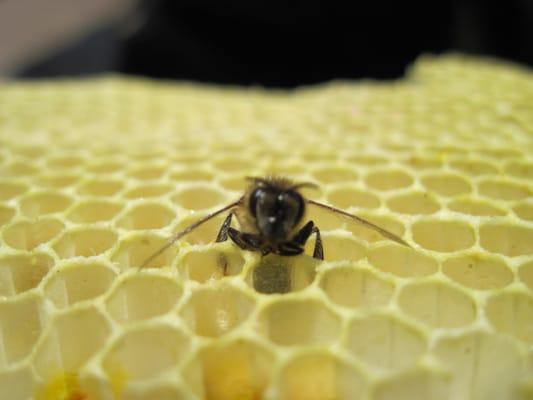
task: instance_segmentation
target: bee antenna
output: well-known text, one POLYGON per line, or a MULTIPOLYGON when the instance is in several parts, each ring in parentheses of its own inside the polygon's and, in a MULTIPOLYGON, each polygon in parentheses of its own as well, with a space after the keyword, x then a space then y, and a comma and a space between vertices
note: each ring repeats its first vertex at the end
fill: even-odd
POLYGON ((348 218, 365 226, 377 232, 384 237, 391 240, 403 245, 407 247, 411 247, 408 243, 398 236, 387 230, 365 219, 336 208, 325 204, 308 199, 307 202, 311 204, 348 218))
POLYGON ((177 233, 169 239, 167 243, 160 248, 150 256, 140 265, 139 270, 143 269, 143 268, 160 255, 176 242, 179 239, 195 230, 196 228, 220 214, 234 207, 239 205, 243 200, 244 196, 238 200, 225 206, 224 207, 213 212, 198 220, 191 224, 181 231, 177 233))

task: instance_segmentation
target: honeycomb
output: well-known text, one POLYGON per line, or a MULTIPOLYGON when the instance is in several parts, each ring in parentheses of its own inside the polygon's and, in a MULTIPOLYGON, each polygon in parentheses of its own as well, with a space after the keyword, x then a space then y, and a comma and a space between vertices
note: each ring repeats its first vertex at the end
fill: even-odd
POLYGON ((12 400, 179 399, 398 399, 533 399, 533 76, 531 70, 499 61, 448 55, 418 59, 402 80, 390 82, 337 82, 290 91, 206 86, 110 76, 92 79, 2 83, 0 100, 0 398, 12 400), (311 239, 304 255, 293 257, 265 256, 241 250, 230 242, 213 243, 224 215, 204 224, 141 270, 137 268, 173 234, 212 211, 239 198, 246 185, 243 177, 276 174, 319 184, 320 191, 305 190, 306 196, 363 216, 407 240, 411 249, 384 239, 375 232, 320 209, 308 207, 307 218, 315 221, 322 231, 326 261, 313 260, 311 239))

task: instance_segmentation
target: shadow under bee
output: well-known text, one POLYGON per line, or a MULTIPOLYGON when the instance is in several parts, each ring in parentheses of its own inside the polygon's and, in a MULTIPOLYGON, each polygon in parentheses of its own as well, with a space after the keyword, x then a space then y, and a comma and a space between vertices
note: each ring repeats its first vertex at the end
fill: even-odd
POLYGON ((321 262, 309 256, 293 257, 285 257, 272 254, 267 256, 260 258, 256 265, 251 268, 246 279, 247 283, 255 290, 260 293, 267 294, 277 294, 299 291, 307 287, 314 281, 316 274, 316 267, 321 262))

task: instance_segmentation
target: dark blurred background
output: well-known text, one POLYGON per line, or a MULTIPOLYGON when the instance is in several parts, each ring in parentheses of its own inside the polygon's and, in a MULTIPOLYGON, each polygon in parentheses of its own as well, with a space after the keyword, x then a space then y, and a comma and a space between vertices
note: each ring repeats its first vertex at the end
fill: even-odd
POLYGON ((386 79, 401 77, 407 66, 423 53, 439 53, 451 51, 493 56, 533 66, 533 0, 489 0, 403 1, 274 0, 266 2, 237 0, 0 0, 0 72, 3 76, 33 78, 86 75, 110 72, 117 72, 155 77, 232 84, 255 84, 278 87, 291 87, 337 79, 377 78, 386 79))

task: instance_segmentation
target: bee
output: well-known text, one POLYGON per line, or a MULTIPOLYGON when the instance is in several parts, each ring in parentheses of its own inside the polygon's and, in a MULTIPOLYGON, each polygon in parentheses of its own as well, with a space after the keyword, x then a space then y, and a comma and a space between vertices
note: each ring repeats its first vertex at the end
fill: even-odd
POLYGON ((163 246, 143 262, 140 270, 180 239, 211 219, 225 212, 230 211, 222 224, 215 242, 224 242, 229 238, 239 247, 244 250, 260 252, 264 256, 271 253, 283 256, 295 256, 304 253, 304 247, 311 235, 315 234, 315 241, 313 253, 314 259, 324 260, 324 252, 319 229, 312 220, 302 225, 307 205, 315 206, 334 213, 363 225, 377 232, 386 238, 408 247, 410 247, 403 239, 381 227, 365 219, 328 205, 306 198, 300 193, 300 189, 307 187, 317 188, 315 184, 307 182, 301 183, 294 183, 285 177, 247 177, 250 184, 244 194, 237 200, 211 213, 195 222, 176 234, 163 246), (236 229, 231 226, 233 215, 237 219, 241 230, 236 229))

